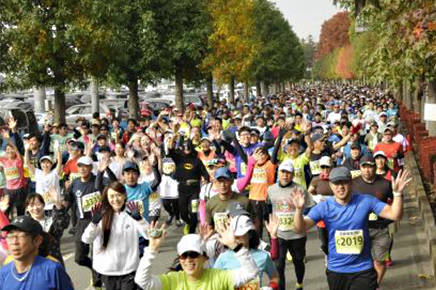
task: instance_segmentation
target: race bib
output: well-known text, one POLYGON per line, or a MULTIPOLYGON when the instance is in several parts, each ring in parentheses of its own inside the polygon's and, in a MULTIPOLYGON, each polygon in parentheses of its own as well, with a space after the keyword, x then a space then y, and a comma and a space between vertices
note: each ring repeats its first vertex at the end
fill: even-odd
POLYGON ((352 170, 354 171, 350 171, 352 178, 353 179, 358 177, 361 176, 361 171, 359 170, 352 170))
POLYGON ((251 180, 251 184, 266 184, 267 182, 267 173, 265 169, 259 168, 255 168, 253 172, 253 175, 251 180))
POLYGON ((154 193, 150 194, 149 199, 150 204, 151 202, 155 202, 159 201, 159 196, 156 192, 152 192, 154 193))
POLYGON ((50 193, 51 192, 45 192, 40 195, 44 198, 43 199, 45 204, 50 204, 52 203, 52 199, 50 193))
POLYGON ((344 231, 336 231, 335 236, 336 252, 339 254, 355 254, 357 255, 361 253, 363 248, 364 243, 363 230, 346 230, 344 231))
POLYGON ((378 216, 374 213, 372 212, 369 216, 369 220, 371 221, 375 221, 378 220, 378 216))
POLYGON ((138 208, 138 211, 143 218, 144 216, 144 206, 142 201, 140 200, 135 200, 133 201, 137 204, 138 208))
POLYGON ((164 163, 162 169, 164 174, 170 175, 171 174, 174 172, 176 167, 175 168, 175 163, 173 163, 167 162, 169 163, 164 163))
POLYGON ((222 227, 227 223, 228 219, 228 214, 226 212, 223 212, 219 213, 215 213, 214 216, 214 221, 215 229, 222 227))
POLYGON ((19 169, 16 167, 12 167, 8 168, 4 168, 4 170, 5 176, 7 180, 14 180, 19 178, 20 176, 19 169))
POLYGON ((86 195, 82 197, 82 207, 84 212, 90 212, 92 208, 96 203, 101 201, 101 196, 100 192, 97 191, 86 195))
POLYGON ((315 160, 317 161, 311 161, 310 164, 310 168, 312 175, 319 175, 321 173, 320 160, 315 160))
POLYGON ((392 158, 388 158, 387 160, 387 164, 390 169, 393 170, 394 168, 394 159, 392 158))
POLYGON ((242 286, 234 289, 238 290, 259 290, 260 288, 260 280, 259 275, 258 277, 254 279, 242 286))
POLYGON ((289 212, 279 212, 281 213, 276 213, 274 214, 278 217, 279 225, 278 229, 281 231, 289 231, 293 230, 293 226, 294 214, 289 212))
POLYGON ((194 199, 192 200, 191 201, 191 209, 192 213, 197 213, 198 211, 199 205, 199 201, 198 199, 194 199))
POLYGON ((294 179, 298 180, 302 178, 303 177, 302 168, 295 168, 294 171, 294 175, 295 173, 294 179))

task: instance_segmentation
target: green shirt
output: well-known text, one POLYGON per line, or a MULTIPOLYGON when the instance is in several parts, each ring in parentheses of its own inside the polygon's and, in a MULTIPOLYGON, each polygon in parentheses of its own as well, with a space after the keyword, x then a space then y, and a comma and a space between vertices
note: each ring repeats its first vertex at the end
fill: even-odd
POLYGON ((234 281, 233 276, 231 271, 229 271, 218 269, 205 269, 203 273, 202 278, 198 281, 193 282, 188 280, 186 273, 184 271, 172 272, 158 276, 162 284, 162 290, 229 290, 234 290, 234 281))

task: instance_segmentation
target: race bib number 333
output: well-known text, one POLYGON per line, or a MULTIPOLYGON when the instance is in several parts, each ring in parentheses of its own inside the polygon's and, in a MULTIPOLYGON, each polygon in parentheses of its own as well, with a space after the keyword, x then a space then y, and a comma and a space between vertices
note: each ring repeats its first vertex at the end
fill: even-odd
POLYGON ((88 194, 82 197, 82 203, 83 211, 86 212, 90 212, 92 208, 96 203, 101 201, 101 195, 99 191, 88 194))
POLYGON ((363 248, 364 242, 363 230, 346 230, 344 231, 336 231, 335 236, 336 252, 339 254, 360 254, 363 248))

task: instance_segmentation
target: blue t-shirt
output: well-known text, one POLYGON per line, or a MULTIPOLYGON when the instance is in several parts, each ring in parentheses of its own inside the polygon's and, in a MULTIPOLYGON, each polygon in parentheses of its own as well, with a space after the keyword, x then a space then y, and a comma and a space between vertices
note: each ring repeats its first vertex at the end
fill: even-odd
POLYGON ((74 289, 70 278, 65 271, 61 264, 39 256, 35 256, 34 262, 29 272, 18 274, 16 270, 14 262, 9 263, 0 270, 0 290, 54 290, 52 289, 61 290, 70 290, 74 289), (28 275, 24 280, 20 282, 16 278, 20 279, 27 275, 28 275))
MULTIPOLYGON (((268 253, 265 251, 257 249, 250 250, 250 254, 252 258, 255 262, 259 270, 260 284, 262 281, 262 276, 265 271, 270 279, 273 275, 279 275, 274 264, 268 253)), ((240 263, 235 254, 234 251, 227 250, 227 251, 221 254, 217 259, 213 267, 218 269, 229 270, 237 269, 241 267, 240 263)))
POLYGON ((152 192, 152 190, 149 182, 144 182, 134 187, 131 187, 127 185, 124 185, 126 189, 127 193, 128 201, 137 201, 142 202, 142 210, 140 207, 140 212, 144 218, 148 221, 149 221, 149 196, 152 192))
MULTIPOLYGON (((370 269, 374 266, 371 255, 371 245, 368 226, 369 215, 373 212, 378 216, 386 205, 375 197, 365 194, 353 193, 351 201, 346 205, 342 205, 336 202, 333 196, 328 198, 325 201, 318 204, 309 212, 308 217, 316 223, 321 220, 323 220, 328 231, 329 239, 328 269, 335 272, 344 273, 354 273, 370 269), (361 254, 341 254, 337 253, 337 243, 344 245, 344 242, 354 242, 350 240, 339 239, 336 242, 335 235, 337 231, 353 231, 357 231, 362 230, 363 238, 363 248, 361 254)), ((356 238, 351 235, 351 239, 356 238)), ((344 234, 347 234, 352 232, 348 232, 344 234)))

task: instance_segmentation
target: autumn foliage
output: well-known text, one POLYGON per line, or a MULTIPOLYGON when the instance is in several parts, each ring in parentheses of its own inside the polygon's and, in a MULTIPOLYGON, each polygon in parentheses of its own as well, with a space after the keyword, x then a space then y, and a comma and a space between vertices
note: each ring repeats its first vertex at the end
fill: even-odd
POLYGON ((351 69, 351 64, 353 56, 353 49, 352 45, 347 45, 341 48, 340 48, 337 61, 336 70, 337 75, 341 78, 346 79, 354 78, 354 75, 351 69))
POLYGON ((336 14, 322 25, 317 51, 315 56, 315 60, 318 60, 324 56, 332 52, 336 48, 340 48, 350 43, 348 32, 350 25, 350 20, 348 12, 340 12, 336 14))

